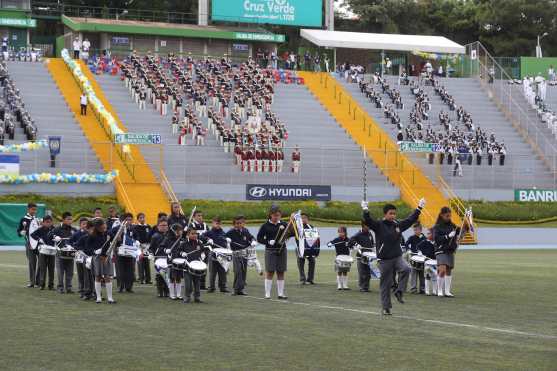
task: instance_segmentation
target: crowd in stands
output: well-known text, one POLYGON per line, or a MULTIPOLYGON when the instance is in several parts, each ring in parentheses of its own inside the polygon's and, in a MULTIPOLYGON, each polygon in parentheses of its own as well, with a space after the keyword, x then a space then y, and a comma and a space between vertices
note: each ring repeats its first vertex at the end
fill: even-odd
MULTIPOLYGON (((218 143, 226 153, 230 153, 234 163, 246 172, 282 172, 284 162, 284 147, 288 137, 288 132, 286 127, 272 110, 271 105, 274 99, 275 83, 281 79, 279 71, 271 68, 263 68, 252 58, 238 65, 232 65, 226 57, 218 59, 208 57, 202 60, 195 60, 191 57, 181 58, 171 54, 164 58, 149 54, 142 56, 133 53, 130 57, 120 62, 122 78, 140 109, 153 108, 163 116, 170 115, 172 132, 177 138, 178 144, 205 145, 207 135, 213 135, 218 143)), ((294 168, 296 150, 292 155, 294 168)))
POLYGON ((557 138, 557 108, 549 105, 546 100, 547 92, 547 88, 556 89, 557 83, 555 71, 551 65, 548 72, 549 81, 539 74, 535 78, 531 76, 525 76, 522 81, 515 81, 513 82, 522 84, 523 93, 530 107, 535 110, 541 122, 548 126, 546 127, 551 130, 552 134, 557 138))
POLYGON ((37 138, 37 128, 29 112, 25 109, 25 105, 21 96, 20 92, 16 87, 9 75, 8 68, 4 60, 0 64, 0 84, 1 88, 0 111, 0 145, 4 145, 5 139, 14 140, 16 127, 18 124, 23 130, 28 141, 35 141, 37 138))
POLYGON ((399 77, 399 86, 408 86, 414 102, 406 125, 402 122, 398 111, 404 109, 404 102, 399 89, 390 86, 389 81, 378 74, 372 75, 370 82, 365 82, 357 66, 344 66, 344 78, 351 82, 358 82, 361 93, 365 95, 375 107, 383 111, 383 115, 387 122, 396 127, 397 133, 396 138, 398 142, 433 143, 438 149, 438 153, 429 155, 429 163, 434 164, 436 154, 440 165, 446 161, 448 165, 455 165, 455 175, 462 175, 460 164, 466 163, 480 165, 485 154, 488 165, 492 165, 495 159, 499 158, 499 164, 504 165, 507 152, 504 142, 497 139, 494 133, 488 134, 473 122, 472 116, 463 106, 458 106, 454 98, 444 86, 434 77, 433 73, 426 73, 426 77, 419 80, 410 79, 404 71, 399 77), (432 105, 431 100, 425 89, 426 85, 432 86, 434 92, 447 107, 439 111, 437 123, 430 116, 432 105))

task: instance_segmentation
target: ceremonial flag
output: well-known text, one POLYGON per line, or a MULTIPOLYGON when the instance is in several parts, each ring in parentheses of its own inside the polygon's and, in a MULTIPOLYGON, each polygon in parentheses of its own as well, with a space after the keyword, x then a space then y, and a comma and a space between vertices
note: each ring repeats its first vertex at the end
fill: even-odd
POLYGON ((298 257, 302 257, 304 256, 305 244, 305 240, 303 224, 301 215, 301 211, 300 210, 295 213, 293 217, 294 219, 294 231, 297 241, 297 249, 298 257))

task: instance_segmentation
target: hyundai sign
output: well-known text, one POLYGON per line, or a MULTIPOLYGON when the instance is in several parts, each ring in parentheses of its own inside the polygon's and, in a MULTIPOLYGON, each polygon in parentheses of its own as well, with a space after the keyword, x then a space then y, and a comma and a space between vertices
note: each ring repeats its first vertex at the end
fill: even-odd
POLYGON ((295 26, 322 27, 323 0, 212 0, 212 21, 219 21, 248 23, 263 23, 295 26))
POLYGON ((266 200, 281 201, 279 200, 288 201, 308 200, 325 201, 331 201, 331 186, 311 185, 279 185, 257 184, 246 184, 246 200, 257 200, 261 201, 266 200))

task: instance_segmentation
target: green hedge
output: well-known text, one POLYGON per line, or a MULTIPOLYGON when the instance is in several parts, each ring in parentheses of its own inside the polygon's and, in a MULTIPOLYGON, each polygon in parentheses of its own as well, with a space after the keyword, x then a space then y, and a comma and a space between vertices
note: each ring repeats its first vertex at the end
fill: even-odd
MULTIPOLYGON (((466 204, 471 206, 477 219, 489 221, 498 221, 521 222, 557 218, 557 203, 486 202, 478 201, 471 201, 466 204)), ((59 217, 64 211, 71 211, 76 217, 91 215, 95 207, 101 207, 106 216, 108 207, 117 205, 116 198, 107 196, 99 197, 76 197, 44 196, 30 194, 20 195, 0 196, 0 203, 20 203, 35 202, 45 203, 55 216, 59 217)), ((234 202, 199 200, 183 200, 182 206, 187 216, 195 204, 209 218, 217 215, 226 221, 230 221, 235 216, 241 214, 250 220, 265 220, 272 202, 234 202)), ((324 204, 310 201, 304 202, 276 202, 281 208, 285 214, 298 210, 302 210, 311 215, 312 218, 326 221, 353 222, 357 223, 361 212, 359 203, 335 202, 328 202, 324 204)), ((383 202, 370 203, 371 213, 377 217, 382 215, 383 202)), ((394 202, 399 211, 399 215, 404 216, 411 212, 410 208, 401 201, 394 202)), ((169 206, 164 206, 161 211, 168 212, 169 206)))

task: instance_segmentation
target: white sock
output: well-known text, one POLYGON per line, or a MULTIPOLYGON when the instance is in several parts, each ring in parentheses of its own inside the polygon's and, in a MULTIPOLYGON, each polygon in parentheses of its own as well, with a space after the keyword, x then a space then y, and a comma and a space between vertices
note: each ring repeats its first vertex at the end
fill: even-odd
POLYGON ((107 295, 108 301, 113 301, 112 290, 113 286, 112 282, 107 282, 106 284, 105 282, 105 287, 107 295))
POLYGON ((433 295, 437 295, 438 290, 437 289, 437 280, 432 280, 431 282, 431 286, 433 294, 433 295))
POLYGON ((445 281, 445 294, 448 295, 452 295, 451 291, 452 277, 452 276, 447 275, 444 277, 445 281))
POLYGON ((175 289, 176 293, 176 297, 180 299, 182 299, 182 282, 178 283, 176 283, 176 287, 175 289))
POLYGON ((425 282, 425 293, 426 295, 430 295, 431 289, 431 281, 430 279, 426 279, 425 282))
POLYGON ((443 289, 444 277, 438 277, 437 282, 437 288, 438 296, 444 296, 443 291, 443 289))
POLYGON ((278 280, 277 278, 277 290, 278 296, 284 296, 284 287, 285 281, 283 280, 278 280))
POLYGON ((346 290, 348 287, 348 277, 347 275, 343 275, 342 278, 343 282, 343 286, 346 290))
POLYGON ((342 288, 342 281, 341 276, 338 276, 337 274, 337 288, 340 289, 342 288))
POLYGON ((100 301, 102 297, 101 294, 101 282, 99 282, 95 281, 95 290, 97 298, 97 301, 100 301))
POLYGON ((271 297, 271 293, 273 281, 268 279, 265 279, 265 297, 271 297))
POLYGON ((168 286, 169 290, 169 296, 171 299, 175 299, 176 298, 175 293, 175 284, 173 282, 169 282, 168 286))

